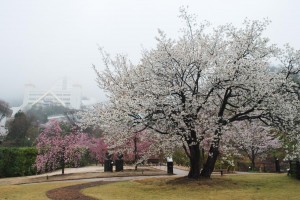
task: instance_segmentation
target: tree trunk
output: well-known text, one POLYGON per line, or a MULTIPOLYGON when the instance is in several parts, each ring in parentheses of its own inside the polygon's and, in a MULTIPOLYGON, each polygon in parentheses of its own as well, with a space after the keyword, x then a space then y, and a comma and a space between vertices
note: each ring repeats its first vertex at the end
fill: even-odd
POLYGON ((212 143, 209 150, 207 159, 205 164, 204 165, 203 169, 201 172, 201 177, 206 178, 210 178, 215 166, 215 164, 219 154, 219 145, 221 133, 221 129, 219 126, 219 128, 215 130, 215 134, 214 134, 216 138, 215 139, 212 143))
POLYGON ((205 160, 204 156, 205 158, 205 153, 204 148, 200 148, 200 169, 203 169, 204 165, 204 158, 205 160))
POLYGON ((64 175, 65 163, 63 158, 61 161, 62 173, 62 175, 64 175))
POLYGON ((134 152, 135 166, 135 170, 137 170, 137 163, 138 157, 137 142, 137 138, 135 135, 134 140, 134 152))
POLYGON ((251 166, 252 164, 251 168, 253 168, 250 170, 254 171, 255 169, 255 154, 253 149, 251 153, 252 153, 251 162, 251 166))
POLYGON ((190 170, 188 175, 188 179, 189 178, 197 179, 200 178, 200 147, 198 142, 197 144, 189 146, 190 156, 190 170))
POLYGON ((218 157, 219 153, 218 146, 216 146, 212 144, 210 148, 206 163, 205 162, 204 167, 202 171, 201 172, 201 177, 208 178, 210 178, 212 173, 214 169, 215 163, 218 157))
POLYGON ((65 163, 65 147, 63 147, 63 149, 61 157, 61 163, 62 171, 62 175, 64 175, 65 163))

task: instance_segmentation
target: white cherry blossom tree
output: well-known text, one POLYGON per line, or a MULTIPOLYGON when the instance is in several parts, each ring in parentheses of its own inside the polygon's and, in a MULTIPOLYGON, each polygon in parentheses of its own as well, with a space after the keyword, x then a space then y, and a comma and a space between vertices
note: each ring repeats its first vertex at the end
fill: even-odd
POLYGON ((269 127, 267 127, 260 123, 254 122, 245 121, 239 122, 233 124, 232 128, 222 136, 230 139, 229 143, 234 147, 242 152, 251 161, 251 165, 252 169, 255 169, 255 162, 257 158, 263 158, 266 154, 272 150, 276 150, 282 146, 277 136, 271 131, 269 127))
POLYGON ((298 73, 296 69, 288 66, 290 58, 280 55, 289 54, 282 51, 274 45, 269 44, 269 39, 262 36, 269 22, 265 21, 253 21, 245 20, 243 28, 237 28, 231 25, 221 26, 211 29, 208 23, 197 25, 193 17, 182 10, 181 17, 186 23, 186 27, 182 31, 182 35, 177 39, 170 39, 160 30, 156 48, 144 52, 141 61, 138 65, 133 65, 125 56, 117 55, 114 59, 101 50, 106 70, 101 72, 96 69, 98 85, 107 92, 109 99, 108 103, 97 108, 92 117, 85 117, 85 124, 98 122, 105 126, 107 134, 114 141, 122 143, 123 138, 128 138, 128 134, 132 134, 142 130, 147 130, 148 137, 156 137, 160 147, 171 149, 175 146, 181 145, 190 159, 190 169, 188 178, 210 177, 219 153, 219 145, 224 128, 232 123, 247 120, 258 120, 268 125, 273 126, 289 127, 293 124, 287 122, 294 117, 299 106, 297 95, 293 92, 287 92, 294 86, 289 74, 298 73), (200 174, 200 150, 205 137, 210 137, 210 144, 207 152, 208 157, 200 174), (270 63, 279 57, 287 59, 283 64, 285 70, 277 73, 270 70, 270 63))

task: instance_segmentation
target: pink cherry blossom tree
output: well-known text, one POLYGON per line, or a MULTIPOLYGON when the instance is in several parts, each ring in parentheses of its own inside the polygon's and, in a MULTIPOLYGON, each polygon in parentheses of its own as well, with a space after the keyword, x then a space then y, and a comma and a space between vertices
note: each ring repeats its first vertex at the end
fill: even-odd
POLYGON ((133 136, 127 139, 127 140, 123 145, 118 147, 117 150, 118 151, 124 155, 124 160, 130 161, 134 163, 135 163, 135 170, 137 170, 138 165, 139 165, 146 161, 151 155, 147 155, 147 152, 151 152, 149 149, 153 143, 153 141, 151 141, 147 138, 143 132, 139 132, 134 134, 133 135, 133 136))
POLYGON ((120 131, 120 135, 123 137, 113 138, 111 137, 116 137, 116 134, 107 134, 105 137, 105 141, 107 142, 108 150, 112 155, 113 153, 116 160, 118 154, 122 154, 124 161, 133 162, 135 166, 136 171, 138 166, 142 164, 150 158, 159 157, 163 152, 169 155, 171 155, 172 150, 166 150, 166 148, 163 148, 163 144, 161 140, 161 137, 157 137, 157 134, 153 134, 149 135, 148 131, 142 131, 126 133, 120 131))
POLYGON ((36 167, 39 172, 51 171, 61 167, 62 171, 63 175, 66 164, 70 164, 76 166, 78 166, 81 158, 84 152, 88 150, 88 146, 90 143, 90 139, 87 134, 74 132, 68 133, 64 133, 58 121, 53 120, 47 123, 45 128, 42 132, 37 139, 37 144, 38 154, 36 160, 36 167))
POLYGON ((91 158, 96 160, 96 161, 100 163, 104 163, 104 162, 106 155, 105 155, 107 151, 107 146, 104 141, 103 138, 91 138, 89 143, 88 146, 91 158))

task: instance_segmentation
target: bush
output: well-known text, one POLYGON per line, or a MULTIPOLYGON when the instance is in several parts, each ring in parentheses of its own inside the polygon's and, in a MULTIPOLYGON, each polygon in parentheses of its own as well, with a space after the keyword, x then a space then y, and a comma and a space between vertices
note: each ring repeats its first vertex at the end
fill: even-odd
POLYGON ((34 166, 33 166, 35 162, 37 154, 37 152, 36 148, 31 147, 15 148, 4 147, 0 148, 0 177, 5 177, 24 176, 36 174, 36 170, 34 166))
POLYGON ((175 164, 188 167, 190 166, 190 161, 183 149, 179 148, 175 150, 173 154, 173 160, 175 164))

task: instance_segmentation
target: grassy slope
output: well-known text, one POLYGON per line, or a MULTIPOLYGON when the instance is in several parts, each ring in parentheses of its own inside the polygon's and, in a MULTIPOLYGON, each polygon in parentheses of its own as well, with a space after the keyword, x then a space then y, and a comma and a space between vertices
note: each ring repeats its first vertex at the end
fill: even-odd
POLYGON ((48 199, 46 195, 46 191, 56 188, 72 185, 79 184, 79 182, 70 182, 64 183, 54 182, 52 183, 44 183, 25 185, 0 185, 0 199, 3 200, 7 199, 8 200, 18 200, 22 199, 27 200, 41 200, 48 199))
POLYGON ((220 199, 225 200, 229 199, 233 200, 248 199, 282 199, 286 200, 293 199, 300 199, 300 181, 295 180, 288 177, 284 174, 265 174, 259 175, 252 174, 250 175, 234 175, 223 177, 215 177, 211 180, 193 181, 189 181, 185 179, 149 179, 141 181, 121 182, 108 185, 103 185, 91 188, 84 189, 82 192, 87 195, 101 199, 150 199, 166 199, 170 200, 175 199, 220 199))

